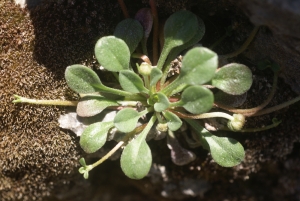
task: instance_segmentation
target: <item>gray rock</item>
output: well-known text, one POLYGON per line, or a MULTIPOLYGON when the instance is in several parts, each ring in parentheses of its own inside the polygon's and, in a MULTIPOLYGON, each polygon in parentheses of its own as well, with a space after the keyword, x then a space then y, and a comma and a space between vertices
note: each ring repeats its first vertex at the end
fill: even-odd
POLYGON ((235 1, 240 9, 242 9, 254 25, 262 25, 266 26, 271 30, 272 34, 260 31, 255 40, 253 45, 254 47, 246 56, 253 60, 259 60, 269 58, 278 63, 282 68, 282 73, 281 75, 294 91, 300 94, 300 79, 299 81, 300 72, 300 1, 296 0, 244 0, 240 1, 235 1))

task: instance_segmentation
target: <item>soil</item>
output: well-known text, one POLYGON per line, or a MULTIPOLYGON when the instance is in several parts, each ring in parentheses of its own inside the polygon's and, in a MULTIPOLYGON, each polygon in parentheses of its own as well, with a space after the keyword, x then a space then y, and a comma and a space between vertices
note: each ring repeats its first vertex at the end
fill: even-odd
MULTIPOLYGON (((42 99, 60 99, 75 100, 79 97, 68 89, 63 77, 66 66, 76 63, 80 63, 95 69, 98 65, 93 56, 93 46, 99 37, 111 34, 115 26, 123 17, 117 2, 108 0, 101 1, 91 0, 78 1, 74 0, 47 1, 29 9, 21 9, 9 0, 3 0, 0 4, 0 78, 0 197, 2 201, 23 200, 60 200, 64 201, 89 200, 131 200, 155 200, 159 201, 176 200, 194 201, 198 200, 223 201, 300 200, 300 161, 299 157, 300 151, 299 127, 300 117, 299 103, 270 114, 248 118, 245 127, 261 127, 271 124, 273 117, 283 121, 277 128, 261 132, 247 133, 222 132, 217 134, 233 137, 245 146, 246 154, 244 162, 234 168, 225 168, 218 166, 203 148, 190 149, 185 141, 180 141, 184 147, 196 153, 197 159, 186 166, 177 166, 172 163, 165 139, 158 141, 149 141, 153 156, 153 166, 148 177, 138 181, 129 179, 121 172, 119 160, 108 161, 91 172, 89 180, 84 180, 78 172, 78 159, 84 155, 79 145, 79 138, 70 132, 59 128, 57 121, 59 115, 64 113, 67 108, 24 105, 15 105, 11 103, 13 94, 18 94, 26 97, 42 99)), ((164 19, 177 10, 186 9, 190 10, 202 18, 206 26, 206 34, 200 43, 207 48, 225 34, 227 26, 232 28, 232 34, 213 50, 221 55, 232 52, 242 45, 254 27, 247 16, 231 1, 190 1, 186 0, 172 1, 156 0, 160 19, 164 19)), ((254 107, 262 103, 270 93, 273 77, 272 70, 257 70, 257 54, 261 54, 258 48, 267 41, 275 41, 274 34, 269 28, 265 27, 260 29, 255 39, 244 53, 229 61, 246 64, 253 72, 253 84, 247 95, 247 101, 240 107, 247 108, 254 107)), ((276 94, 267 108, 279 104, 298 96, 283 79, 279 79, 276 94)), ((140 8, 149 7, 147 1, 129 0, 125 2, 131 16, 140 8)), ((96 161, 97 157, 89 157, 88 163, 96 161)), ((271 54, 270 50, 264 50, 263 55, 271 54)), ((110 148, 114 143, 108 143, 104 148, 110 148)), ((100 75, 103 80, 108 79, 107 75, 100 75)))

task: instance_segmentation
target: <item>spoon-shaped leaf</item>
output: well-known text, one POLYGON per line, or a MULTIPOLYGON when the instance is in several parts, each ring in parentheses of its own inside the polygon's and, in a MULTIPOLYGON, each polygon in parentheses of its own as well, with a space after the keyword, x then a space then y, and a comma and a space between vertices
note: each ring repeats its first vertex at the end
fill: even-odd
POLYGON ((190 47, 191 47, 201 40, 204 35, 205 31, 205 26, 203 20, 199 18, 197 18, 198 20, 198 28, 196 33, 195 34, 189 41, 182 45, 177 47, 173 48, 168 56, 163 69, 164 73, 163 72, 162 84, 164 83, 167 77, 168 72, 171 66, 171 61, 172 61, 184 50, 190 47))
POLYGON ((197 32, 198 26, 198 21, 196 15, 195 15, 189 11, 183 10, 175 13, 170 16, 167 20, 164 26, 164 44, 162 52, 159 60, 157 66, 160 70, 162 68, 165 61, 168 55, 173 48, 184 44, 190 40, 195 34, 197 32))
POLYGON ((144 93, 148 93, 148 89, 144 87, 144 85, 143 81, 137 74, 132 71, 128 70, 121 70, 119 74, 119 81, 122 88, 126 91, 134 93, 139 93, 143 92, 144 93))
POLYGON ((93 153, 100 149, 105 143, 107 138, 108 131, 114 126, 113 122, 98 122, 88 126, 83 132, 80 138, 80 145, 85 152, 88 153, 93 153))
POLYGON ((200 85, 205 83, 209 81, 214 77, 218 64, 218 58, 216 53, 204 47, 199 47, 191 49, 187 52, 183 59, 182 63, 182 67, 179 75, 178 80, 181 83, 183 83, 191 85, 200 85))
POLYGON ((213 135, 209 133, 207 133, 203 135, 208 144, 209 144, 210 150, 212 157, 215 161, 215 162, 224 167, 232 167, 241 163, 243 160, 245 156, 244 148, 243 147, 239 142, 234 139, 226 137, 218 137, 213 135))
POLYGON ((181 120, 178 116, 171 112, 167 111, 163 112, 164 117, 166 118, 168 127, 171 131, 175 131, 179 129, 182 125, 182 121, 181 120))
POLYGON ((227 65, 226 65, 219 69, 212 80, 212 85, 229 94, 235 95, 239 95, 244 93, 249 90, 252 84, 252 73, 250 69, 246 66, 242 64, 232 63, 227 65))
POLYGON ((150 76, 150 86, 155 86, 156 84, 162 76, 162 72, 161 70, 157 68, 153 68, 151 71, 150 76))
POLYGON ((124 40, 128 47, 130 51, 130 54, 132 54, 143 37, 144 33, 143 32, 143 28, 139 21, 132 19, 128 18, 118 23, 114 32, 114 36, 123 40, 124 40))
POLYGON ((151 151, 145 140, 145 139, 151 128, 154 124, 156 120, 156 116, 152 116, 144 130, 139 134, 137 138, 133 140, 124 148, 120 161, 122 170, 125 174, 127 176, 132 179, 141 179, 147 175, 150 169, 152 162, 152 156, 151 151))
POLYGON ((114 119, 114 124, 117 129, 122 132, 126 133, 130 132, 134 130, 140 117, 146 114, 147 112, 147 110, 145 110, 141 112, 140 113, 135 110, 131 108, 124 108, 117 113, 114 119))
POLYGON ((95 87, 92 85, 98 84, 102 84, 97 74, 92 70, 85 66, 75 64, 77 65, 68 66, 65 71, 65 78, 68 85, 75 92, 84 94, 93 93, 97 91, 95 87))
POLYGON ((185 120, 191 125, 195 132, 199 135, 199 139, 200 139, 204 146, 207 150, 208 148, 211 153, 212 157, 215 161, 215 162, 224 167, 232 167, 242 162, 245 156, 245 152, 243 146, 237 141, 231 138, 225 137, 218 137, 212 134, 201 126, 200 127, 199 123, 194 120, 188 119, 185 120), (202 140, 204 140, 207 142, 202 142, 202 140))
POLYGON ((125 42, 121 39, 117 38, 113 36, 106 36, 98 40, 95 46, 95 55, 99 63, 106 69, 110 71, 117 72, 121 71, 122 70, 129 69, 130 53, 129 49, 125 42))
POLYGON ((121 167, 126 176, 127 176, 132 179, 141 179, 147 175, 150 169, 152 162, 152 156, 151 151, 148 145, 144 139, 140 140, 137 138, 127 145, 124 149, 121 158, 121 167))
POLYGON ((213 93, 208 89, 204 87, 200 86, 190 86, 183 91, 180 102, 185 109, 191 113, 196 114, 200 114, 208 111, 212 108, 214 100, 213 95, 213 93))
POLYGON ((76 112, 78 116, 85 117, 90 117, 98 114, 108 107, 113 106, 118 106, 118 103, 115 101, 99 96, 93 95, 82 97, 77 105, 77 107, 76 112))
POLYGON ((156 112, 161 112, 168 108, 170 104, 169 100, 168 100, 167 96, 166 96, 162 93, 159 92, 153 96, 155 96, 155 99, 157 99, 157 101, 154 105, 154 108, 156 112))

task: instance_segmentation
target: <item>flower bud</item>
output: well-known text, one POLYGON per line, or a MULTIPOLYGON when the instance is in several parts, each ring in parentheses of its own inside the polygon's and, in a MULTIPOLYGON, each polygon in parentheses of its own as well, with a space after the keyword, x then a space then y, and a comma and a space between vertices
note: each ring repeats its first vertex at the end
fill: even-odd
POLYGON ((149 76, 152 70, 152 66, 149 64, 145 62, 142 62, 138 69, 139 70, 139 74, 143 75, 144 76, 149 76))
POLYGON ((233 114, 233 118, 234 118, 233 120, 229 121, 227 125, 230 130, 234 131, 238 131, 242 129, 245 123, 245 116, 241 114, 233 114))
POLYGON ((168 128, 167 123, 158 123, 156 127, 157 130, 161 132, 167 132, 168 130, 168 128))

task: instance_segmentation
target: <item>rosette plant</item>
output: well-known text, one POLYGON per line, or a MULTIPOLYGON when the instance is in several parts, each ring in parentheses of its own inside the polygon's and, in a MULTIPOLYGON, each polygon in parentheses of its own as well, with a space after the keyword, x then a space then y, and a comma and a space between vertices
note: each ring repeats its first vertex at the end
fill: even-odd
POLYGON ((113 120, 106 122, 97 122, 90 125, 84 130, 80 138, 80 145, 86 153, 93 153, 99 150, 107 140, 109 132, 113 129, 123 133, 123 137, 111 151, 97 162, 91 165, 86 165, 84 159, 79 160, 82 166, 79 171, 87 178, 90 170, 104 161, 118 149, 123 148, 120 160, 122 171, 129 177, 133 179, 140 179, 148 175, 152 162, 151 151, 146 141, 147 136, 151 129, 155 129, 161 132, 167 132, 170 138, 175 138, 174 132, 181 128, 184 121, 194 129, 202 146, 210 152, 215 162, 225 167, 230 167, 238 164, 244 159, 244 149, 239 142, 231 138, 213 135, 201 125, 197 119, 222 117, 228 119, 227 127, 234 131, 242 129, 244 122, 244 116, 237 114, 231 115, 220 112, 209 112, 213 109, 214 101, 214 94, 209 88, 211 86, 228 94, 237 95, 245 93, 250 87, 252 83, 252 73, 245 65, 234 63, 218 68, 218 55, 205 47, 195 47, 187 51, 183 59, 179 74, 168 79, 168 73, 171 66, 171 61, 183 50, 195 45, 203 37, 205 30, 202 20, 189 11, 179 11, 170 16, 164 26, 164 45, 156 67, 149 62, 140 62, 134 65, 134 58, 140 57, 135 51, 139 44, 145 37, 149 31, 144 24, 134 19, 126 19, 118 24, 113 36, 101 37, 95 45, 95 56, 103 68, 112 72, 118 82, 118 87, 112 88, 105 85, 100 79, 96 72, 83 65, 73 65, 66 68, 65 75, 68 86, 82 97, 77 105, 77 115, 84 117, 90 117, 98 114, 105 110, 110 110, 114 109, 118 111, 113 120), (146 118, 146 123, 139 124, 141 117, 146 118))
MULTIPOLYGON (((245 94, 252 85, 252 74, 249 68, 243 64, 231 63, 221 67, 218 64, 218 55, 209 49, 198 45, 194 47, 201 39, 206 31, 203 21, 191 12, 185 10, 177 12, 170 16, 165 23, 162 40, 163 47, 158 60, 153 55, 154 65, 148 57, 147 41, 153 25, 154 32, 157 27, 149 9, 141 9, 134 19, 127 18, 118 24, 113 35, 100 38, 95 45, 95 57, 104 70, 111 72, 115 79, 113 85, 101 81, 97 73, 88 67, 78 64, 72 65, 66 68, 65 77, 68 86, 80 95, 80 101, 44 100, 29 99, 15 95, 14 103, 75 106, 77 115, 83 118, 92 118, 112 110, 117 111, 111 120, 101 120, 87 126, 80 136, 80 145, 87 154, 97 152, 109 140, 113 139, 117 142, 116 146, 98 161, 88 166, 82 157, 79 162, 83 166, 78 170, 87 179, 91 170, 113 155, 118 150, 122 150, 120 161, 123 172, 132 179, 140 179, 148 175, 152 162, 151 151, 147 143, 153 132, 162 134, 160 139, 167 135, 168 146, 171 150, 171 157, 173 162, 178 165, 184 165, 195 159, 195 154, 181 147, 176 137, 180 134, 179 130, 187 125, 191 128, 193 141, 190 137, 184 136, 191 147, 201 146, 209 152, 216 163, 225 167, 231 167, 240 163, 245 155, 243 146, 237 140, 227 137, 222 137, 212 134, 206 124, 218 123, 214 130, 227 130, 244 132, 265 130, 276 126, 281 122, 275 121, 271 125, 256 129, 244 129, 245 117, 265 114, 282 108, 299 100, 299 97, 281 105, 262 110, 271 100, 275 92, 278 74, 278 68, 275 73, 272 91, 264 103, 254 108, 248 109, 235 109, 239 104, 230 104, 239 99, 245 99, 245 94), (187 50, 174 74, 174 60, 183 50, 187 50), (230 113, 221 112, 220 109, 227 111, 230 113), (117 133, 116 137, 111 137, 117 133)), ((153 53, 155 49, 153 44, 153 53)))

